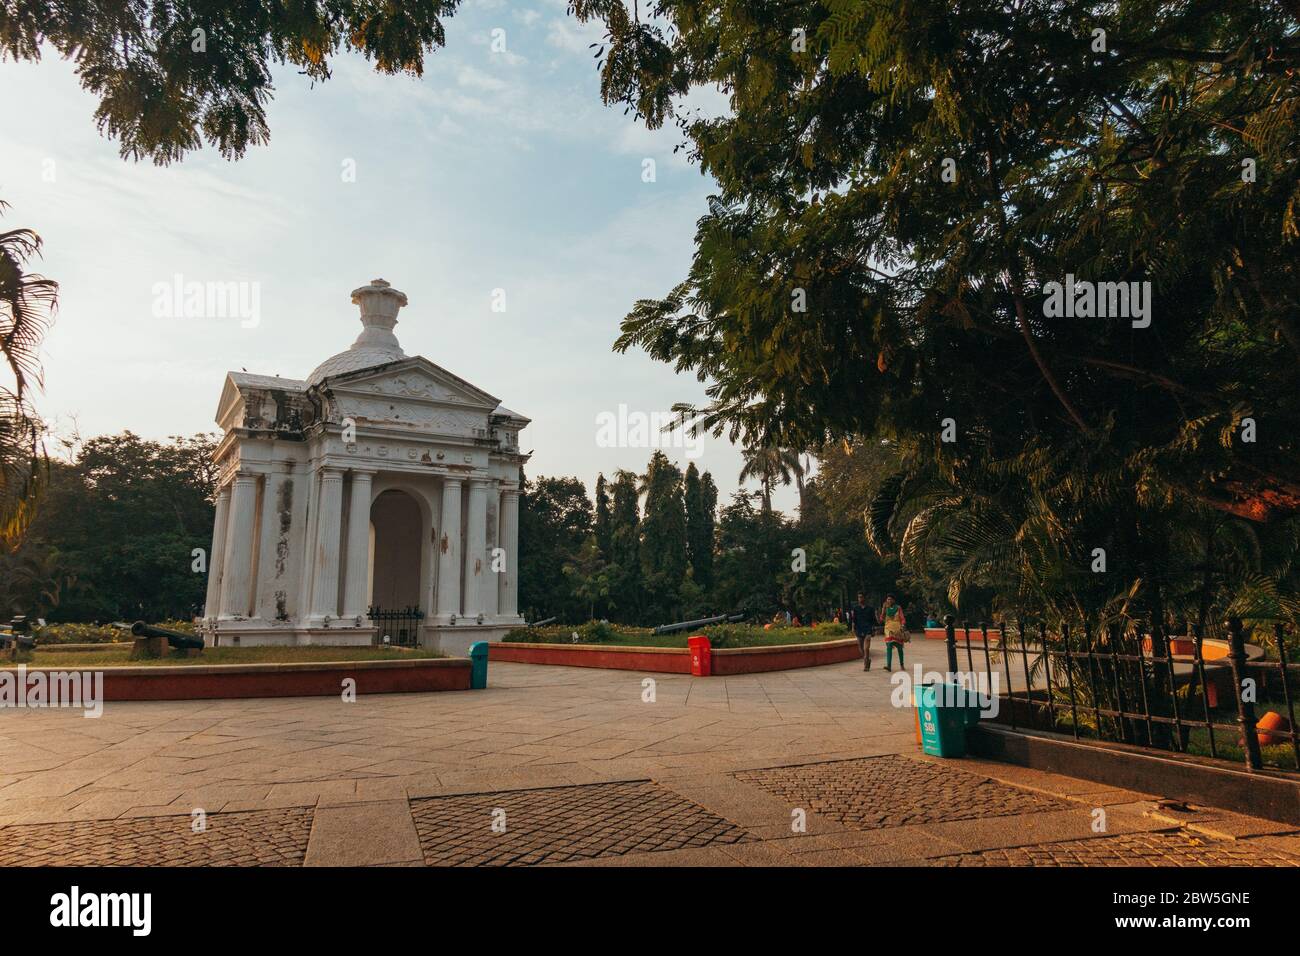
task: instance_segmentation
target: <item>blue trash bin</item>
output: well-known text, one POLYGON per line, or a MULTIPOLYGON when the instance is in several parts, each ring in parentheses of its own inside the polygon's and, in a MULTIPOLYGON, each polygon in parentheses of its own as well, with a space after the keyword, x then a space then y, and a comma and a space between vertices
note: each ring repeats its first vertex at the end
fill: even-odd
POLYGON ((966 752, 966 730, 979 719, 978 695, 957 684, 931 683, 914 686, 914 699, 917 709, 924 753, 944 757, 963 757, 966 752))
POLYGON ((469 650, 469 656, 471 663, 471 689, 485 689, 487 685, 489 646, 488 642, 481 641, 472 644, 469 650))

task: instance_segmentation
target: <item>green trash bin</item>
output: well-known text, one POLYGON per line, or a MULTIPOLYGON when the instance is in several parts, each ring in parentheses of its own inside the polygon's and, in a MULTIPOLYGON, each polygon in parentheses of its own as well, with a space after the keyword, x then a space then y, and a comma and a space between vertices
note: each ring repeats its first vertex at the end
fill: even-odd
POLYGON ((481 641, 471 645, 469 649, 469 656, 471 663, 471 689, 485 689, 487 685, 489 646, 488 642, 481 641))
POLYGON ((963 757, 966 752, 966 730, 979 719, 978 696, 957 684, 931 683, 914 686, 914 699, 918 714, 923 752, 940 757, 963 757))

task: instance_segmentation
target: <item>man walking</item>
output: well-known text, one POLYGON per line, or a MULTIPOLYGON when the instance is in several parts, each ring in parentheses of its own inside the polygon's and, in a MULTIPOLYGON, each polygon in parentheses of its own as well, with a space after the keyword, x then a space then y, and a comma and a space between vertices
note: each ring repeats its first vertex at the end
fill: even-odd
POLYGON ((860 592, 857 596, 857 603, 849 610, 853 631, 858 641, 864 664, 864 671, 871 669, 870 653, 871 641, 876 625, 876 615, 874 609, 866 605, 864 594, 860 592))

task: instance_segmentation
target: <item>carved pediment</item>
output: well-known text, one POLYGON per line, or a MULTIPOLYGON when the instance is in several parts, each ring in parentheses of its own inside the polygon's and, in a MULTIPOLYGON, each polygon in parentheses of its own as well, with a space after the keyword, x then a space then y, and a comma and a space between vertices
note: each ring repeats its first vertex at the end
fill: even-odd
POLYGON ((334 378, 330 383, 331 389, 337 393, 361 394, 428 401, 449 405, 469 407, 489 412, 499 405, 499 400, 490 394, 421 357, 414 357, 403 362, 387 366, 379 370, 362 370, 334 378))
POLYGON ((464 437, 486 437, 487 413, 471 409, 452 407, 446 405, 385 397, 369 397, 345 394, 336 396, 336 405, 340 417, 351 417, 359 424, 367 422, 414 426, 431 433, 464 437))
POLYGON ((496 398, 422 358, 417 358, 368 373, 364 370, 331 380, 330 387, 337 416, 353 418, 358 424, 370 423, 407 426, 432 434, 469 438, 485 438, 489 436, 489 414, 499 403, 496 398))

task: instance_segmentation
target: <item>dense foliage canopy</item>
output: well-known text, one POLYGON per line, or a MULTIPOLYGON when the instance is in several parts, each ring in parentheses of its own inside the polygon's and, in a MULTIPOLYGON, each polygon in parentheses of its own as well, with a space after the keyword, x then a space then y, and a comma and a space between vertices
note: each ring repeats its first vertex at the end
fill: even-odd
POLYGON ((738 0, 660 0, 637 17, 615 0, 579 0, 577 15, 607 24, 601 84, 607 102, 628 104, 653 127, 675 117, 719 191, 700 221, 690 275, 660 299, 636 303, 616 348, 638 348, 709 383, 700 423, 759 447, 803 447, 842 437, 890 441, 899 463, 868 516, 875 543, 958 600, 966 587, 995 584, 1009 601, 1066 614, 1244 611, 1294 616, 1300 477, 1300 223, 1300 5, 1292 0, 1128 0, 1119 4, 1038 0, 829 0, 758 6, 738 0), (731 115, 710 120, 681 113, 680 98, 696 86, 718 86, 731 97, 731 115), (1062 311, 1055 284, 1130 294, 1128 305, 1062 311), (1103 573, 1094 567, 1097 548, 1109 555, 1103 573))
POLYGON ((22 613, 59 621, 92 621, 188 619, 204 600, 207 579, 206 552, 211 543, 214 514, 213 442, 206 435, 155 442, 127 433, 90 439, 74 447, 71 461, 51 461, 49 484, 23 543, 10 553, 0 554, 0 614, 22 613), (204 560, 196 564, 195 549, 203 549, 204 560))

